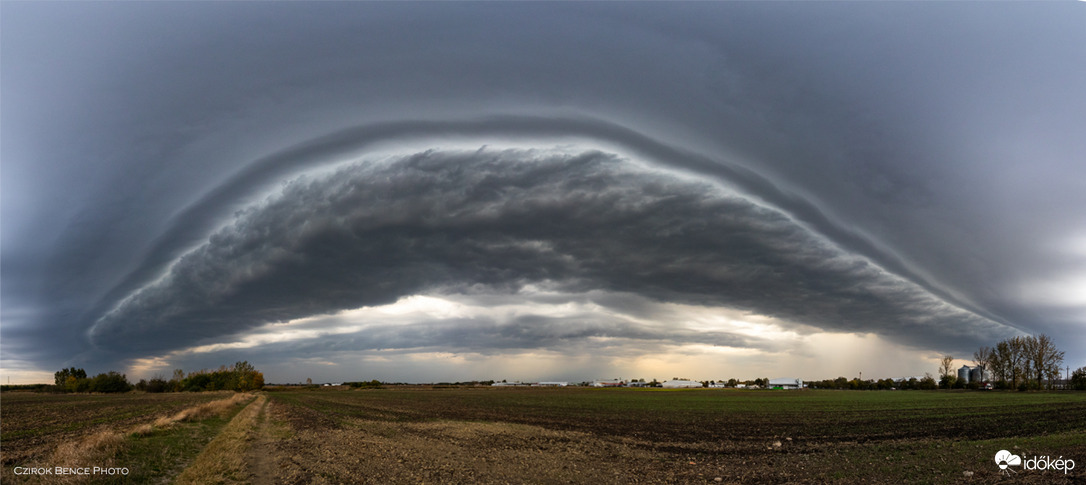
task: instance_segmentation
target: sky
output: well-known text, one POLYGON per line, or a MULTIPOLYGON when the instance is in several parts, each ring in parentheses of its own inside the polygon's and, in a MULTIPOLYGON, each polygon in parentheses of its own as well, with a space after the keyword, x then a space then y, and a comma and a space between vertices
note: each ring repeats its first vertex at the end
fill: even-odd
POLYGON ((1086 365, 1086 67, 1086 3, 1048 3, 492 3, 24 2, 0 1, 0 379, 5 383, 49 382, 60 367, 123 371, 133 380, 249 360, 272 382, 524 380, 667 379, 894 377, 934 374, 944 353, 970 365, 973 350, 1016 335, 1049 334, 1072 369, 1086 365))

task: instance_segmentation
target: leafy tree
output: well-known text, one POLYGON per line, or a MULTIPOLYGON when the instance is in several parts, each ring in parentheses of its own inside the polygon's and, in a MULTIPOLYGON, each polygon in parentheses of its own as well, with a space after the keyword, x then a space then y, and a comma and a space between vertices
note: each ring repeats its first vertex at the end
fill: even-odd
POLYGON ((922 390, 933 390, 938 388, 937 384, 935 380, 930 373, 926 373, 924 377, 919 380, 917 387, 922 390))
POLYGON ((1081 390, 1086 390, 1086 365, 1072 372, 1070 379, 1070 385, 1072 389, 1081 390))
POLYGON ((205 370, 191 372, 181 383, 183 391, 194 392, 198 392, 208 390, 213 390, 211 375, 205 370))
POLYGON ((66 378, 64 389, 71 392, 88 392, 90 389, 90 379, 83 377, 81 378, 74 375, 70 375, 66 378))
POLYGON ((179 368, 173 370, 173 375, 168 384, 168 391, 173 392, 179 392, 183 390, 182 381, 184 380, 185 376, 184 370, 179 368))
POLYGON ((948 374, 941 377, 939 383, 939 388, 946 389, 952 388, 956 385, 958 381, 957 377, 953 375, 948 374))
POLYGON ((246 361, 241 361, 234 364, 233 371, 237 384, 236 389, 240 391, 246 391, 260 389, 263 387, 263 375, 250 364, 246 361))
POLYGON ((127 380, 124 374, 120 374, 114 371, 110 371, 106 373, 99 374, 90 380, 89 391, 94 392, 112 393, 121 392, 126 392, 132 389, 132 385, 127 380))
POLYGON ((88 377, 84 369, 72 367, 67 369, 62 369, 54 374, 55 379, 55 383, 58 387, 73 391, 75 390, 73 383, 88 377))

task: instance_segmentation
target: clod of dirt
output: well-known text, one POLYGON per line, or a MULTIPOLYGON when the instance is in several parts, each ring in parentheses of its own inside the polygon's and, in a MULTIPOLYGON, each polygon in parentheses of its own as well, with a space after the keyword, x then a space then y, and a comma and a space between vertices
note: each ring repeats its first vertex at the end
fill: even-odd
POLYGON ((781 441, 778 440, 773 443, 773 447, 776 448, 780 448, 782 445, 781 441))
POLYGON ((964 471, 963 474, 966 477, 972 477, 974 474, 974 472, 970 471, 964 471))

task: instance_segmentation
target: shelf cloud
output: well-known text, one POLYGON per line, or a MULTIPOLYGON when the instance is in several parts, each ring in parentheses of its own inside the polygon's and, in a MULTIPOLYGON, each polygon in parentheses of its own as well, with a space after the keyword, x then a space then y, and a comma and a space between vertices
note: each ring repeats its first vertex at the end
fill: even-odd
MULTIPOLYGON (((519 149, 423 152, 376 162, 352 164, 319 176, 302 176, 286 184, 280 192, 237 213, 229 224, 211 234, 206 242, 176 260, 163 277, 128 296, 91 328, 91 341, 106 350, 154 352, 236 333, 262 325, 363 307, 385 305, 411 295, 516 294, 525 286, 544 284, 569 295, 598 290, 638 295, 652 301, 724 307, 831 330, 872 332, 921 347, 963 337, 976 346, 1014 330, 952 305, 861 257, 845 252, 780 211, 759 205, 719 185, 641 165, 608 152, 565 150, 519 149)), ((564 320, 534 315, 518 317, 500 327, 544 346, 569 338, 564 320)), ((586 335, 623 336, 630 330, 597 323, 581 327, 586 335)), ((378 347, 404 347, 411 338, 386 334, 392 340, 378 347)))

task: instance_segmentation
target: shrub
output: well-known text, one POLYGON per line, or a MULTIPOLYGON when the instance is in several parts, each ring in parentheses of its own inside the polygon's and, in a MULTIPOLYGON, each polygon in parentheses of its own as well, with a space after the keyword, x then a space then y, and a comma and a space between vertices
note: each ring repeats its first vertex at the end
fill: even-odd
POLYGON ((114 393, 115 392, 126 392, 132 389, 132 385, 127 380, 124 374, 120 374, 114 371, 97 375, 89 381, 88 390, 92 392, 114 393))

